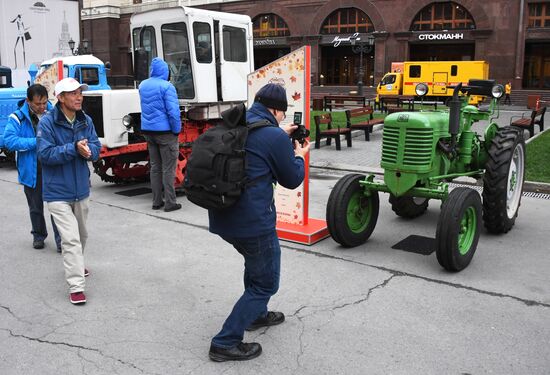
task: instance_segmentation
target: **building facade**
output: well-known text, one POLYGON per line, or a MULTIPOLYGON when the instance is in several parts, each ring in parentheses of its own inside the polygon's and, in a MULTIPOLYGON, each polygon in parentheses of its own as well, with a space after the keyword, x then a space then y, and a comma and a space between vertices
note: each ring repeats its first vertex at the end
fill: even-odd
POLYGON ((81 0, 82 36, 91 41, 94 54, 112 63, 112 75, 132 76, 129 17, 135 12, 152 8, 184 5, 219 11, 246 14, 252 18, 254 27, 255 65, 259 67, 303 45, 312 46, 312 84, 318 86, 355 86, 360 78, 366 87, 375 85, 386 72, 390 71, 393 62, 451 60, 486 60, 490 66, 490 77, 501 83, 511 81, 514 88, 550 90, 550 1, 534 0, 456 0, 452 1, 430 0, 345 0, 200 1, 196 0, 162 1, 133 1, 81 0))

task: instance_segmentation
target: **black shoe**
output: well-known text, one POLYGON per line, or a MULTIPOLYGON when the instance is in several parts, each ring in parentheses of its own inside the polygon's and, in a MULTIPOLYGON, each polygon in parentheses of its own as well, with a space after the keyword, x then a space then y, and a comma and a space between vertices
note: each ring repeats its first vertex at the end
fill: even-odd
POLYGON ((43 249, 45 247, 44 240, 34 240, 33 243, 33 248, 36 249, 43 249))
POLYGON ((262 352, 262 346, 258 343, 245 343, 241 342, 236 346, 234 348, 228 349, 221 348, 211 345, 209 353, 209 358, 213 361, 217 362, 232 361, 238 361, 249 360, 258 357, 262 352))
POLYGON ((255 320, 246 330, 249 331, 253 331, 258 329, 262 327, 272 326, 280 324, 285 321, 285 317, 283 313, 279 312, 269 311, 266 317, 262 317, 255 320))
POLYGON ((61 246, 58 246, 57 249, 57 253, 62 253, 62 249, 61 246))
POLYGON ((175 205, 170 207, 166 207, 164 210, 165 212, 169 212, 181 209, 182 207, 182 205, 178 203, 179 204, 175 204, 175 205))
POLYGON ((161 209, 164 205, 164 202, 163 202, 159 205, 153 205, 152 208, 153 210, 157 210, 161 209))

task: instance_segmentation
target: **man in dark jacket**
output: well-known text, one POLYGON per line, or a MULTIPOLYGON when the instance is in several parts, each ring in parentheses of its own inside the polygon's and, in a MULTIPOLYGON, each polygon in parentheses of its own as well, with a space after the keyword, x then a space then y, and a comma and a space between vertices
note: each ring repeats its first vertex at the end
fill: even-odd
POLYGON ((154 58, 151 63, 150 74, 149 78, 140 83, 139 88, 141 107, 141 130, 147 141, 150 160, 150 177, 153 196, 153 209, 157 210, 163 207, 166 212, 173 211, 181 208, 181 204, 177 204, 174 185, 177 159, 178 161, 179 147, 178 138, 181 128, 180 112, 177 94, 174 86, 169 81, 169 71, 167 63, 160 58, 154 58), (164 200, 161 192, 164 187, 164 200))
POLYGON ((274 200, 274 184, 278 183, 284 187, 294 189, 302 183, 305 174, 304 159, 310 148, 308 140, 302 145, 295 141, 294 146, 288 136, 297 126, 278 127, 278 124, 285 119, 288 105, 285 89, 281 85, 267 84, 257 92, 254 103, 247 113, 247 123, 269 120, 272 126, 263 127, 250 132, 245 145, 247 178, 256 182, 246 188, 235 205, 225 210, 209 210, 210 231, 219 235, 233 246, 244 258, 245 263, 244 278, 244 293, 236 303, 221 330, 212 340, 209 356, 213 361, 246 360, 254 358, 261 354, 262 349, 259 343, 242 343, 244 331, 280 324, 284 321, 284 313, 266 310, 270 298, 278 291, 280 272, 280 248, 276 230, 276 210, 274 200))
MULTIPOLYGON (((44 217, 42 193, 42 168, 37 159, 36 144, 36 132, 39 119, 45 114, 46 110, 51 110, 52 106, 48 101, 48 93, 46 88, 39 84, 34 84, 27 89, 27 97, 21 107, 9 116, 4 135, 6 147, 12 151, 17 151, 18 181, 23 185, 29 209, 33 239, 33 248, 38 249, 44 249, 44 240, 48 235, 44 217)), ((52 216, 51 220, 58 252, 61 252, 61 240, 52 216)))
POLYGON ((86 224, 88 213, 90 186, 90 171, 87 162, 98 159, 101 146, 91 118, 82 111, 83 91, 89 87, 85 84, 81 84, 73 78, 66 78, 55 84, 55 94, 58 99, 57 105, 40 120, 37 136, 38 148, 38 157, 43 167, 43 198, 46 202, 61 235, 66 279, 70 289, 70 303, 81 304, 87 302, 84 294, 85 278, 89 274, 85 267, 83 254, 88 236, 86 224))

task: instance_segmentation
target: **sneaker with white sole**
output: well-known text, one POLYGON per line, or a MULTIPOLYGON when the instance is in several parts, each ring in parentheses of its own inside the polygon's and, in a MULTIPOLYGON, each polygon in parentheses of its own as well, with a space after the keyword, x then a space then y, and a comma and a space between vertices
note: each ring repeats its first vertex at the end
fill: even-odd
POLYGON ((70 293, 70 302, 73 304, 82 304, 86 303, 86 297, 84 293, 82 292, 73 292, 75 293, 70 293))

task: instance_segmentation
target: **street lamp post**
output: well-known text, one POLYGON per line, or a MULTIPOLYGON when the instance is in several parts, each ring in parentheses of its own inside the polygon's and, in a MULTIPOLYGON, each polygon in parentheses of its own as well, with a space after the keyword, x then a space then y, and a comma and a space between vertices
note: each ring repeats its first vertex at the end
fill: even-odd
POLYGON ((357 86, 358 86, 358 96, 364 96, 363 85, 364 87, 363 78, 364 74, 363 63, 363 53, 367 54, 371 52, 374 46, 374 37, 371 33, 367 37, 367 43, 357 43, 358 36, 350 37, 350 42, 352 46, 352 51, 356 54, 360 54, 359 74, 357 86))
POLYGON ((81 43, 79 43, 79 45, 75 50, 75 41, 71 38, 68 42, 71 52, 74 56, 86 54, 88 53, 89 42, 87 39, 83 39, 81 43))

